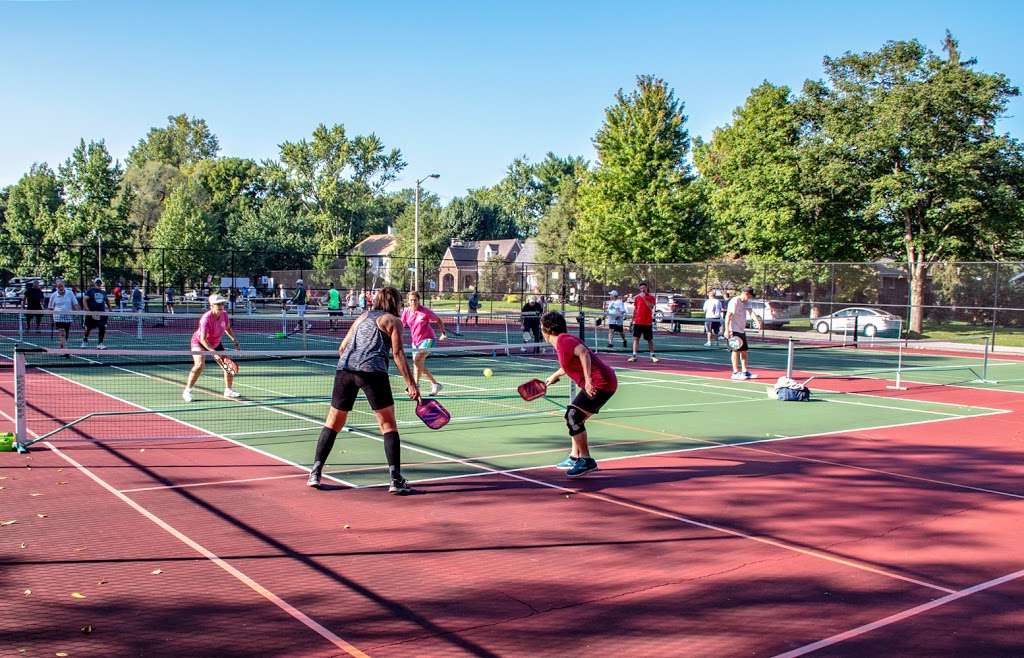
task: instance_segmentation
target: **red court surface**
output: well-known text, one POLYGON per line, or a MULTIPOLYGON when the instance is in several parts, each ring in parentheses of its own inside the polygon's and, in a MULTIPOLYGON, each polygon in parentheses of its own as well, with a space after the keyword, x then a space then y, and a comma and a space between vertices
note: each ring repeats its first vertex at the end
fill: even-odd
MULTIPOLYGON (((182 441, 56 441, 24 455, 0 453, 0 523, 1 555, 0 654, 23 656, 571 656, 1024 655, 1024 466, 1024 394, 972 391, 969 403, 1007 410, 1006 414, 603 461, 600 471, 576 482, 549 468, 422 483, 420 495, 393 499, 379 488, 308 490, 299 468, 212 437, 182 441)), ((891 393, 937 401, 966 394, 950 386, 891 393)), ((0 411, 11 414, 11 397, 0 385, 0 411)), ((157 436, 169 436, 159 420, 149 428, 157 436)))

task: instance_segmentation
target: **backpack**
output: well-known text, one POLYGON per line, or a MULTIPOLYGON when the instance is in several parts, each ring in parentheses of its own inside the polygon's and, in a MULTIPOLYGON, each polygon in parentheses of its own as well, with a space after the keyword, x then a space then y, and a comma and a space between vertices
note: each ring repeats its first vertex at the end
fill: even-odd
POLYGON ((811 397, 811 392, 809 388, 804 385, 786 377, 780 377, 777 381, 774 386, 768 387, 768 397, 782 401, 808 401, 811 397))

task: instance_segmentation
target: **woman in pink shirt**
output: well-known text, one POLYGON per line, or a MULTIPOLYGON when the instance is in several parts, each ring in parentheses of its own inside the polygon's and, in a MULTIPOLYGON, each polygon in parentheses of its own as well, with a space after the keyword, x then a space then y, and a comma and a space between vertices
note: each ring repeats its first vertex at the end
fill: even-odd
MULTIPOLYGON (((205 352, 225 351, 221 341, 223 335, 227 334, 233 342, 236 351, 240 350, 240 344, 230 325, 230 318, 225 309, 228 299, 216 293, 209 297, 210 310, 201 315, 198 327, 192 336, 190 343, 194 364, 189 374, 186 386, 182 394, 183 401, 192 402, 192 390, 204 368, 205 352)), ((224 398, 237 398, 241 395, 232 389, 233 375, 225 370, 225 383, 224 398)), ((220 358, 215 355, 215 360, 220 358)))
POLYGON ((414 351, 414 377, 418 386, 421 374, 427 378, 431 383, 430 395, 437 395, 443 387, 424 364, 429 354, 429 349, 433 347, 435 339, 446 340, 445 327, 443 321, 429 308, 420 305, 419 294, 415 291, 410 291, 407 298, 408 304, 401 314, 402 325, 410 330, 412 343, 414 351), (440 334, 439 338, 431 326, 431 322, 437 324, 440 334))

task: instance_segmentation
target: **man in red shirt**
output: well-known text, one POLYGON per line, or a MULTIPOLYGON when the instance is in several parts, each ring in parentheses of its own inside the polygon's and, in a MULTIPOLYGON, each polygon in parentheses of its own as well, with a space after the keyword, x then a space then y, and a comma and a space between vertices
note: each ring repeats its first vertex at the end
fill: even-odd
POLYGON ((653 335, 653 315, 657 298, 649 293, 649 289, 646 281, 639 284, 640 292, 634 297, 634 305, 632 329, 633 338, 632 355, 628 358, 628 362, 636 362, 640 339, 644 338, 647 342, 652 363, 657 363, 658 359, 655 355, 655 347, 653 335))
POLYGON ((578 338, 567 332, 565 317, 556 311, 544 313, 541 319, 541 329, 544 340, 555 348, 560 368, 545 381, 549 387, 566 374, 580 388, 579 392, 567 408, 564 416, 571 439, 571 449, 568 458, 556 466, 567 470, 567 477, 579 477, 598 468, 596 460, 590 456, 585 421, 603 407, 617 390, 617 380, 614 370, 605 363, 578 338))

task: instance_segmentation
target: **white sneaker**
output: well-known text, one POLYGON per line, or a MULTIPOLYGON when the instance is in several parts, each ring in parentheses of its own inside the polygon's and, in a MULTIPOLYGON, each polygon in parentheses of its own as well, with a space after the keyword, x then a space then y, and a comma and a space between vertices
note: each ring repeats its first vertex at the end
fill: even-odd
POLYGON ((435 396, 439 394, 443 389, 443 385, 439 382, 432 384, 430 390, 430 395, 435 396))
POLYGON ((88 346, 87 340, 86 342, 84 339, 81 343, 80 347, 83 348, 87 348, 88 346))
POLYGON ((734 372, 731 376, 732 381, 733 380, 745 380, 746 378, 745 374, 742 372, 734 372))
POLYGON ((97 349, 101 350, 105 350, 106 348, 107 347, 103 344, 101 343, 97 345, 97 349))
POLYGON ((192 397, 192 393, 191 389, 185 388, 182 393, 182 399, 186 402, 191 402, 193 398, 192 397))
POLYGON ((240 394, 234 390, 230 388, 226 388, 223 394, 225 398, 233 399, 234 398, 239 398, 240 394))
POLYGON ((652 363, 658 363, 659 361, 659 360, 656 356, 652 355, 651 356, 650 358, 652 363))
POLYGON ((711 341, 706 341, 704 344, 705 347, 710 347, 711 345, 711 341))
POLYGON ((757 378, 757 375, 748 371, 746 371, 742 373, 746 379, 752 379, 757 378))
POLYGON ((628 357, 627 361, 632 363, 637 361, 637 359, 636 355, 631 355, 633 356, 628 357))

